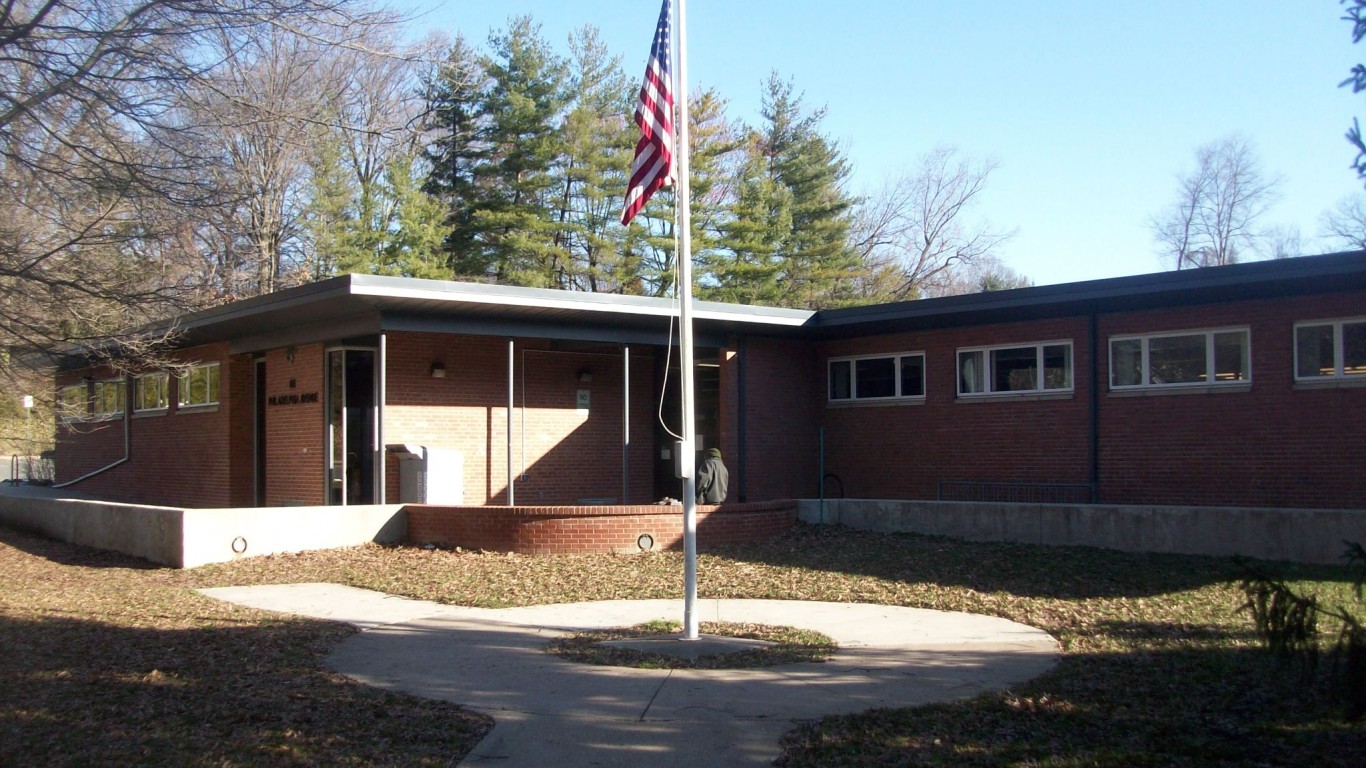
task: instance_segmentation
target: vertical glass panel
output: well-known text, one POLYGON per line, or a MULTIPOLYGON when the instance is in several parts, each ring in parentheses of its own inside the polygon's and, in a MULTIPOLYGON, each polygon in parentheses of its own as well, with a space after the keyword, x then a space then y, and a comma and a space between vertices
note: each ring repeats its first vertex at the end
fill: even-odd
POLYGON ((1110 374, 1112 387, 1137 386, 1143 384, 1142 365, 1142 339, 1125 339, 1111 342, 1111 367, 1110 374))
POLYGON ((1357 323, 1343 323, 1342 328, 1343 362, 1343 374, 1348 375, 1366 375, 1366 321, 1357 323))
POLYGON ((1045 345, 1043 349, 1044 381, 1043 388, 1047 390, 1068 389, 1072 388, 1072 374, 1071 345, 1045 345))
POLYGON ((1206 334, 1181 336, 1157 337, 1149 340, 1150 384, 1160 384, 1200 383, 1206 381, 1206 334))
POLYGON ((852 368, 851 361, 832 361, 829 366, 829 399, 834 400, 845 400, 852 397, 852 368))
POLYGON ((958 390, 960 394, 985 393, 984 362, 984 353, 980 350, 970 352, 960 352, 958 364, 959 372, 959 386, 958 390))
POLYGON ((86 386, 82 384, 65 387, 61 390, 60 397, 61 402, 60 411, 63 418, 70 419, 81 419, 88 416, 88 395, 86 386))
POLYGON ((343 483, 346 468, 345 464, 346 454, 344 409, 345 405, 346 383, 345 354, 343 350, 333 350, 328 352, 328 379, 327 383, 328 401, 328 460, 329 472, 328 503, 335 505, 344 504, 343 483))
POLYGON ((860 399, 892 397, 896 396, 896 376, 895 357, 862 359, 855 361, 855 379, 856 397, 860 399))
POLYGON ((168 375, 164 373, 156 373, 138 377, 135 381, 134 409, 139 411, 150 410, 161 410, 167 408, 167 389, 168 375))
POLYGON ((1037 347, 1022 347, 992 350, 991 354, 992 378, 992 392, 1028 391, 1039 389, 1037 366, 1037 347))
POLYGON ((212 364, 203 366, 195 366, 178 378, 178 405, 183 406, 194 406, 214 404, 219 403, 219 364, 212 364))
POLYGON ((1315 325, 1296 328, 1296 376, 1301 378, 1335 375, 1334 346, 1333 325, 1315 325))
POLYGON ((900 375, 901 379, 900 396, 905 397, 919 397, 924 396, 924 355, 908 355, 901 358, 900 375))
POLYGON ((124 385, 122 381, 102 381, 95 384, 95 408, 97 414, 107 416, 123 413, 124 403, 124 385))
POLYGON ((1249 333, 1244 331, 1214 333, 1214 373, 1216 382, 1246 381, 1250 379, 1249 350, 1249 333))

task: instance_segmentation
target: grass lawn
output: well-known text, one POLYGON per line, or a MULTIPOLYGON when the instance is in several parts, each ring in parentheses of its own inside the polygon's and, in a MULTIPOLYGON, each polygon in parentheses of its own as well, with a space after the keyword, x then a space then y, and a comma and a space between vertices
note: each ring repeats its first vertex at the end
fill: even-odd
MULTIPOLYGON (((488 720, 453 705, 378 692, 331 674, 320 661, 352 629, 237 607, 198 596, 192 589, 211 586, 328 581, 424 599, 493 607, 601 599, 679 597, 683 570, 681 554, 517 556, 374 546, 253 559, 181 572, 0 529, 0 765, 452 765, 482 736, 488 720)), ((1129 554, 1087 549, 973 543, 802 526, 768 542, 712 550, 699 556, 699 594, 705 598, 764 598, 871 602, 996 615, 1037 626, 1059 638, 1065 654, 1055 670, 1013 690, 944 705, 866 712, 802 725, 787 735, 781 766, 1366 766, 1366 723, 1342 724, 1335 708, 1303 690, 1298 670, 1280 666, 1257 645, 1228 561, 1210 558, 1129 554)), ((1286 565, 1277 572, 1330 603, 1355 604, 1345 569, 1286 565)))

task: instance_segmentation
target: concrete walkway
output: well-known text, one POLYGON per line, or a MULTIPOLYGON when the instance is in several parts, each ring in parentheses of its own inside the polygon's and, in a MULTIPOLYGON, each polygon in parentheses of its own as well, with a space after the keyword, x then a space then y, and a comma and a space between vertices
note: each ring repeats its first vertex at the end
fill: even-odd
POLYGON ((697 609, 701 621, 749 622, 814 629, 832 637, 841 648, 830 662, 738 670, 644 670, 584 665, 549 656, 542 650, 549 640, 566 632, 632 625, 659 618, 682 620, 681 600, 611 601, 499 609, 446 606, 327 583, 203 589, 205 595, 253 607, 351 623, 365 630, 340 644, 327 661, 339 672, 369 685, 459 703, 496 718, 496 727, 460 765, 516 768, 548 766, 764 766, 779 756, 778 738, 801 721, 877 707, 903 707, 961 698, 1023 682, 1051 668, 1060 653, 1055 639, 1040 630, 1000 618, 879 605, 765 600, 700 600, 697 609))

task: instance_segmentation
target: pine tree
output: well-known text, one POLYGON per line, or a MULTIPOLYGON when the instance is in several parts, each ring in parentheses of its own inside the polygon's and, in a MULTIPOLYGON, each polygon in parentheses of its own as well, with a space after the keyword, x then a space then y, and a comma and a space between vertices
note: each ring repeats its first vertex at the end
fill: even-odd
POLYGON ((422 127, 435 136, 426 150, 426 159, 430 169, 422 190, 445 204, 447 232, 444 239, 444 248, 451 267, 464 275, 462 258, 473 250, 476 240, 473 218, 480 198, 477 169, 487 161, 489 124, 486 100, 488 81, 483 56, 462 37, 457 37, 441 66, 426 83, 426 119, 422 127))
POLYGON ((486 161, 475 166, 476 196, 470 223, 471 239, 468 252, 456 255, 458 268, 462 274, 491 278, 499 282, 552 288, 568 261, 568 252, 556 242, 557 224, 552 200, 556 184, 553 169, 562 152, 558 122, 565 100, 566 64, 551 51, 528 16, 512 19, 507 29, 490 37, 493 54, 484 61, 490 81, 484 109, 488 124, 486 161))
MULTIPOLYGON (((704 297, 710 280, 708 266, 715 258, 725 224, 729 220, 739 163, 744 162, 740 139, 725 117, 725 101, 712 88, 693 95, 689 105, 690 141, 690 186, 693 260, 696 271, 695 281, 701 286, 697 294, 704 297)), ((671 185, 656 194, 631 226, 626 241, 626 249, 638 264, 639 293, 654 296, 672 296, 676 278, 674 215, 677 191, 671 185)))
POLYGON ((737 185, 731 217, 722 228, 729 254, 720 254, 708 264, 711 283, 706 293, 717 299, 810 308, 838 305, 852 301, 852 285, 861 268, 861 262, 848 243, 850 211, 854 202, 842 188, 850 169, 839 151, 818 129, 825 110, 806 113, 790 84, 774 74, 770 77, 763 105, 764 127, 750 131, 745 146, 747 156, 737 185))
POLYGON ((621 69, 620 58, 610 56, 596 29, 587 26, 570 37, 573 70, 569 110, 563 124, 563 154, 558 165, 560 197, 557 218, 560 227, 555 244, 569 252, 566 274, 558 287, 598 292, 626 292, 635 288, 638 263, 624 248, 625 230, 619 225, 622 191, 625 187, 635 139, 629 116, 634 106, 634 86, 621 69))

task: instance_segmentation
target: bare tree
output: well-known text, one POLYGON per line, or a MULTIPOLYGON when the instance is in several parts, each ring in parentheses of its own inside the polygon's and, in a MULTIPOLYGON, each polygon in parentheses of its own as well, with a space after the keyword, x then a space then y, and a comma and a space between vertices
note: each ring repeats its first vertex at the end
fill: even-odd
POLYGON ((1034 284, 1032 280, 1007 266, 995 255, 989 254, 976 259, 970 264, 943 272, 939 279, 926 286, 923 296, 928 297, 936 297, 977 293, 1030 287, 1034 284))
POLYGON ((1255 223, 1275 200, 1279 178, 1265 178, 1252 147, 1247 138, 1235 135, 1200 147, 1196 152, 1196 168, 1179 179, 1177 200, 1169 209, 1155 218, 1152 225, 1163 254, 1177 268, 1214 266, 1234 263, 1249 252, 1256 237, 1255 223))
POLYGON ((0 233, 0 347, 10 351, 0 369, 27 353, 52 351, 74 345, 104 349, 112 336, 137 355, 145 338, 120 333, 204 299, 195 271, 182 256, 202 213, 221 202, 205 140, 208 126, 183 108, 185 96, 212 80, 226 63, 218 39, 245 41, 268 34, 286 34, 335 45, 354 46, 356 30, 379 19, 353 0, 221 0, 212 4, 169 0, 9 0, 0 4, 0 233))
POLYGON ((1342 198, 1333 210, 1325 212, 1320 219, 1320 231, 1322 236, 1340 244, 1344 248, 1366 250, 1366 195, 1359 194, 1342 198))
POLYGON ((941 146, 926 154, 917 167, 889 180, 879 192, 866 200, 857 211, 850 239, 870 270, 868 300, 901 300, 929 293, 936 284, 945 282, 953 271, 987 257, 1015 233, 994 231, 988 225, 969 223, 967 216, 997 165, 991 160, 974 161, 959 157, 956 148, 941 146))

